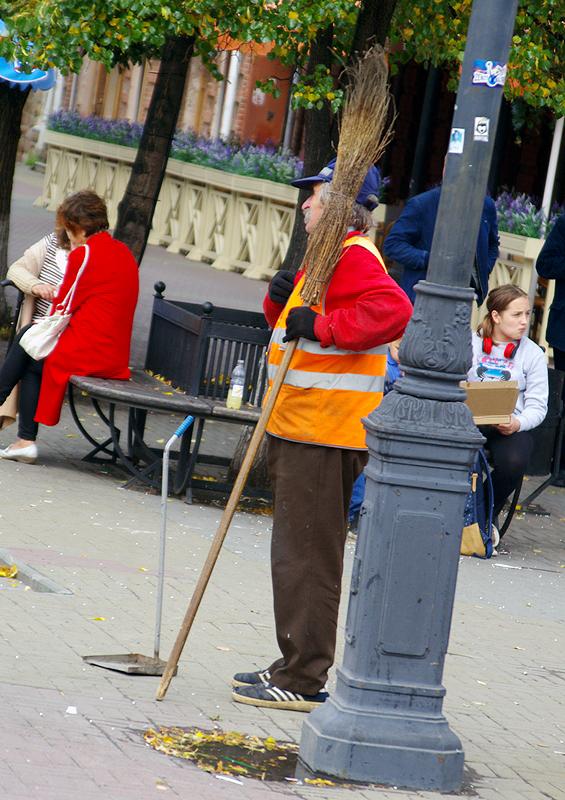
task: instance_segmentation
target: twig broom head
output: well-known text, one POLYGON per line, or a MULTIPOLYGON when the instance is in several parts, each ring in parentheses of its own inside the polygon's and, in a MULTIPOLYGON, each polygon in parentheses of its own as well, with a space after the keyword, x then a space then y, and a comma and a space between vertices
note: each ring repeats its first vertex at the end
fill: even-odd
POLYGON ((306 275, 301 297, 307 305, 319 304, 323 291, 329 282, 341 253, 354 202, 370 167, 378 161, 392 137, 392 125, 394 120, 389 121, 389 110, 392 102, 388 87, 388 67, 384 51, 380 44, 371 48, 349 71, 349 83, 342 117, 336 163, 331 184, 330 198, 316 227, 309 238, 305 257, 306 275))

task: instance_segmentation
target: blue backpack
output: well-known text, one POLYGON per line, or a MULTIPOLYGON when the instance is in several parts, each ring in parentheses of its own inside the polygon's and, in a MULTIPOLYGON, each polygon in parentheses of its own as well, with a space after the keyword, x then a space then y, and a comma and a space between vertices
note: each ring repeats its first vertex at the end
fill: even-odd
POLYGON ((484 452, 481 448, 478 453, 474 464, 470 472, 470 478, 471 488, 467 497, 464 510, 463 529, 461 544, 461 554, 483 558, 491 558, 493 551, 493 492, 489 466, 484 452))

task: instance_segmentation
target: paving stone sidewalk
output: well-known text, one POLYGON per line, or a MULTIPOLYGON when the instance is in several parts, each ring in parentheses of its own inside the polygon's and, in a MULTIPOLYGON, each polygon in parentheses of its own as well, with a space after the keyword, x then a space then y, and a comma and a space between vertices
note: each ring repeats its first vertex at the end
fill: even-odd
MULTIPOLYGON (((114 470, 80 461, 88 447, 78 434, 66 409, 59 427, 41 430, 41 461, 33 467, 0 461, 0 546, 73 594, 38 593, 9 578, 0 580, 3 623, 0 633, 0 696, 2 704, 0 797, 9 800, 134 800, 168 797, 236 800, 275 797, 379 800, 441 797, 435 793, 409 792, 389 787, 324 788, 259 783, 243 778, 241 785, 224 781, 146 747, 142 735, 145 728, 162 725, 201 726, 298 741, 304 715, 232 704, 229 683, 233 671, 265 666, 276 653, 271 616, 271 594, 268 562, 270 518, 248 514, 237 514, 166 700, 156 703, 157 678, 123 675, 83 664, 83 654, 137 652, 152 655, 160 504, 157 494, 120 488, 123 481, 114 470)), ((465 795, 488 800, 562 800, 565 796, 565 548, 565 489, 549 489, 538 501, 552 516, 527 516, 514 522, 507 538, 509 552, 489 561, 462 558, 445 677, 447 718, 462 740, 466 755, 465 795)), ((169 652, 220 516, 219 509, 172 500, 168 504, 167 562, 162 654, 169 652)), ((165 252, 159 256, 171 273, 184 261, 165 252)), ((348 583, 355 542, 348 541, 344 592, 348 583)), ((21 211, 29 221, 44 213, 21 202, 21 211)), ((165 417, 156 426, 156 437, 174 425, 165 417)), ((249 280, 231 276, 247 298, 249 280)), ((0 435, 0 445, 10 441, 10 430, 0 435)))
MULTIPOLYGON (((41 464, 32 466, 0 462, 0 546, 73 594, 39 594, 8 578, 0 581, 3 614, 0 689, 5 717, 0 736, 0 751, 4 756, 0 798, 89 798, 216 797, 267 797, 276 792, 301 797, 409 798, 421 794, 379 789, 319 789, 258 784, 244 778, 242 786, 222 782, 186 763, 175 761, 144 746, 141 732, 149 726, 173 724, 238 731, 285 740, 299 740, 302 714, 238 706, 230 701, 229 679, 235 670, 265 666, 276 652, 272 629, 268 557, 270 518, 238 513, 169 692, 162 704, 153 699, 159 679, 124 675, 84 665, 81 655, 137 652, 152 655, 160 497, 138 490, 124 490, 111 470, 79 461, 87 444, 75 435, 67 410, 59 427, 43 432, 41 464)), ((518 519, 508 535, 510 552, 488 562, 462 559, 445 683, 447 688, 446 714, 465 745, 467 790, 482 798, 565 798, 564 604, 563 599, 565 490, 551 489, 541 497, 551 516, 518 519)), ((169 652, 220 516, 219 509, 169 500, 168 546, 162 654, 169 652)), ((354 544, 347 543, 346 590, 354 544)))

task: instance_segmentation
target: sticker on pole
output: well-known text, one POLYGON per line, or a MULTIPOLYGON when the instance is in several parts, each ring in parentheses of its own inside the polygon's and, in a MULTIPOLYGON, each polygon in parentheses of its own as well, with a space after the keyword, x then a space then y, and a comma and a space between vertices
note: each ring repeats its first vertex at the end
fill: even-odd
POLYGON ((507 74, 507 65, 494 60, 475 60, 473 66, 472 83, 476 85, 484 85, 490 88, 503 87, 505 83, 507 74))
POLYGON ((489 118, 485 117, 474 117, 474 124, 473 137, 474 141, 480 141, 489 142, 489 134, 490 122, 489 118))
POLYGON ((465 129, 461 128, 452 128, 450 136, 448 152, 454 154, 462 154, 463 152, 465 135, 465 129))

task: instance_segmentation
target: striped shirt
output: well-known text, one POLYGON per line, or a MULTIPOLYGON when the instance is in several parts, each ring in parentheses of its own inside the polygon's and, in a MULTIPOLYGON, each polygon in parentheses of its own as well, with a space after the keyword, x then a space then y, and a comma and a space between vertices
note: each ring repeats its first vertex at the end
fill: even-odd
MULTIPOLYGON (((38 276, 40 282, 59 287, 63 280, 66 269, 68 257, 68 252, 57 245, 56 233, 51 233, 44 238, 46 249, 43 265, 38 276)), ((50 301, 37 297, 36 299, 32 321, 35 322, 49 314, 52 305, 50 301)))

